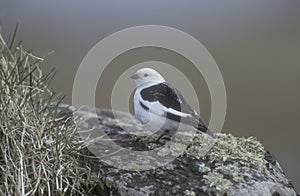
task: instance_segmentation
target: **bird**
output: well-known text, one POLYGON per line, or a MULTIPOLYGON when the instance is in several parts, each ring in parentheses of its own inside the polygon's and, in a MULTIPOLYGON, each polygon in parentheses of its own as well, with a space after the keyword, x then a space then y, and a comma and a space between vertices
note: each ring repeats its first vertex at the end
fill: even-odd
POLYGON ((134 113, 136 118, 150 131, 161 135, 158 140, 166 135, 171 136, 178 131, 179 125, 183 125, 186 129, 193 128, 197 129, 197 133, 206 134, 213 137, 213 134, 201 119, 198 114, 187 102, 183 95, 163 78, 162 75, 155 70, 150 68, 141 68, 134 73, 130 78, 134 80, 136 85, 133 102, 134 102, 134 113))

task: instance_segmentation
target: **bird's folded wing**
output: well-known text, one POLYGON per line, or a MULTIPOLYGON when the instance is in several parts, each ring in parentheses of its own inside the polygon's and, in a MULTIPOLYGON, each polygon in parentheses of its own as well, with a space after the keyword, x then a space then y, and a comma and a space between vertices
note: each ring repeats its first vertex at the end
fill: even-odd
POLYGON ((149 108, 149 110, 156 114, 169 118, 176 121, 180 121, 184 123, 189 124, 197 128, 199 122, 199 118, 197 114, 187 102, 180 92, 167 83, 158 83, 160 84, 153 85, 142 90, 141 91, 141 96, 143 104, 149 108))

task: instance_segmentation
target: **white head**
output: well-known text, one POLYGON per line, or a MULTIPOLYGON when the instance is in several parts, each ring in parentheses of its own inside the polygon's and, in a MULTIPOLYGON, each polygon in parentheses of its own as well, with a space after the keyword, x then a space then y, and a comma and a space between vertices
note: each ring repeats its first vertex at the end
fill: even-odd
POLYGON ((139 86, 143 84, 151 82, 158 83, 165 82, 165 80, 158 72, 153 69, 149 68, 143 68, 141 69, 140 69, 133 75, 130 77, 136 82, 136 86, 139 86))

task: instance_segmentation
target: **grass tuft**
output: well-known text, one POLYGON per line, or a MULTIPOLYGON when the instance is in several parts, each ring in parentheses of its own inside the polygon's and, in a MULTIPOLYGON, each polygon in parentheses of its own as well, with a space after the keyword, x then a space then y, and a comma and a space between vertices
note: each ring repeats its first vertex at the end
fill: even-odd
POLYGON ((43 76, 40 66, 44 59, 35 56, 27 52, 19 45, 14 48, 11 43, 8 47, 0 34, 0 173, 0 195, 59 195, 88 194, 92 192, 96 186, 102 186, 97 183, 100 172, 92 174, 91 167, 84 162, 85 158, 82 152, 85 148, 83 142, 77 137, 76 128, 73 122, 72 115, 65 112, 58 107, 63 97, 50 91, 47 85, 53 76, 53 72, 43 76))

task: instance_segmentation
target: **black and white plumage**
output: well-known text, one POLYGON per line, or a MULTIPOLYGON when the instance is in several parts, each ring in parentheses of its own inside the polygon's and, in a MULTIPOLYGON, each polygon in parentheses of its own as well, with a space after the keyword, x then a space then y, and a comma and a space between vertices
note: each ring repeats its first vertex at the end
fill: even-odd
POLYGON ((137 71, 131 78, 135 80, 136 84, 136 91, 134 97, 134 108, 135 114, 138 120, 145 124, 148 129, 153 132, 156 132, 160 134, 166 134, 166 131, 171 131, 172 134, 178 128, 180 123, 188 128, 193 127, 200 131, 202 133, 207 133, 208 129, 207 127, 200 118, 197 113, 187 102, 181 93, 177 89, 172 87, 170 84, 166 83, 165 79, 157 72, 155 70, 148 68, 144 68, 137 71))

